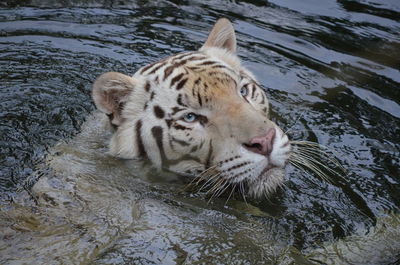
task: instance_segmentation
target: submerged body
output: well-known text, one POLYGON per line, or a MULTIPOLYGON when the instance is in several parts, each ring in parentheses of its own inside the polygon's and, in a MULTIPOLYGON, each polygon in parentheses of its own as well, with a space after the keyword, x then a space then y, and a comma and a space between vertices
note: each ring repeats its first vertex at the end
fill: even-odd
POLYGON ((118 73, 111 72, 101 75, 93 84, 93 97, 98 109, 108 115, 115 130, 110 143, 110 150, 113 155, 126 159, 147 158, 158 168, 165 169, 182 174, 198 176, 203 180, 210 183, 210 187, 221 193, 228 187, 239 187, 251 195, 256 197, 274 190, 282 182, 283 170, 289 158, 291 148, 288 138, 278 126, 269 119, 268 99, 252 74, 242 66, 236 54, 236 40, 232 24, 227 19, 220 19, 215 25, 210 33, 206 42, 199 51, 178 54, 141 68, 131 77, 118 73))

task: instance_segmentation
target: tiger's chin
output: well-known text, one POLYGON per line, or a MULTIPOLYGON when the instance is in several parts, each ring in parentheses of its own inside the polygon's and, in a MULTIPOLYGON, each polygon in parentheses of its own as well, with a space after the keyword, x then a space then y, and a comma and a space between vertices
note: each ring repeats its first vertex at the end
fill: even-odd
POLYGON ((262 172, 262 174, 256 177, 252 178, 248 178, 247 183, 247 194, 251 197, 256 198, 260 198, 264 196, 268 197, 271 194, 279 187, 283 184, 284 172, 284 168, 277 167, 267 168, 262 172))

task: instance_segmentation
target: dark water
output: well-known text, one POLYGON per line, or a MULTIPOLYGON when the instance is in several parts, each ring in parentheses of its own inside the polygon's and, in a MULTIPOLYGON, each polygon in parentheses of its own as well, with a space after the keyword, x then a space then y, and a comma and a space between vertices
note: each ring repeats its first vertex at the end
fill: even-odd
MULTIPOLYGON (((288 0, 256 1, 48 1, 4 1, 0 3, 0 181, 0 196, 5 206, 18 199, 22 190, 28 190, 38 178, 37 167, 43 163, 49 149, 60 140, 67 139, 79 132, 81 123, 95 109, 90 97, 91 84, 98 75, 109 70, 132 74, 141 66, 178 52, 199 49, 216 18, 227 17, 232 21, 237 32, 238 52, 244 63, 257 77, 264 86, 270 99, 274 119, 284 128, 292 128, 291 138, 314 141, 329 147, 348 173, 328 184, 311 174, 291 168, 287 172, 286 185, 268 200, 250 202, 256 213, 244 209, 243 233, 256 222, 257 229, 274 231, 276 236, 284 239, 285 245, 300 250, 306 250, 323 242, 341 239, 361 230, 367 230, 376 224, 378 218, 390 212, 399 213, 400 203, 400 2, 396 0, 372 1, 367 0, 307 1, 288 0)), ((101 265, 122 262, 156 263, 166 258, 166 264, 183 264, 188 255, 195 258, 207 256, 216 263, 242 264, 249 260, 262 264, 262 260, 247 255, 260 255, 256 241, 248 239, 244 245, 230 238, 233 234, 218 219, 231 221, 242 206, 239 198, 235 204, 224 206, 224 200, 206 204, 205 198, 187 195, 172 195, 172 191, 147 182, 145 195, 154 200, 147 209, 155 209, 154 214, 179 201, 186 202, 180 209, 168 208, 169 216, 177 216, 167 220, 147 217, 147 226, 162 227, 167 231, 192 230, 185 220, 200 207, 208 210, 214 221, 193 231, 209 231, 210 241, 202 241, 195 237, 182 243, 173 232, 157 237, 134 233, 144 227, 135 227, 108 242, 99 256, 92 256, 101 265), (237 259, 226 260, 224 254, 207 249, 210 243, 226 241, 226 248, 237 254, 237 259), (147 247, 140 245, 150 238, 158 239, 147 247), (169 262, 170 252, 177 256, 169 262), (165 228, 171 222, 175 228, 165 228)), ((210 219, 199 217, 191 222, 207 223, 210 219)), ((397 249, 387 260, 393 262, 400 257, 394 255, 397 249)))

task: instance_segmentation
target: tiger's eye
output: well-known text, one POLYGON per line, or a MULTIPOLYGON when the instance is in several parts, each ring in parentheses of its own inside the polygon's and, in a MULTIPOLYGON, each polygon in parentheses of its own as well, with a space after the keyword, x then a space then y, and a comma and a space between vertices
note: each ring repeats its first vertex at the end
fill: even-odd
POLYGON ((240 90, 240 94, 244 97, 248 95, 248 91, 247 87, 242 87, 240 90))
POLYGON ((184 115, 183 118, 185 121, 190 123, 196 121, 198 119, 198 115, 197 115, 194 113, 188 113, 184 115))

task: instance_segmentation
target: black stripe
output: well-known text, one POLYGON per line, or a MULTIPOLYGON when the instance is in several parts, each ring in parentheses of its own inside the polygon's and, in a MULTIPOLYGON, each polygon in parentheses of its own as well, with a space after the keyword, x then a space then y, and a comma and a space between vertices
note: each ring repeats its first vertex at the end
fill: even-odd
POLYGON ((136 131, 136 141, 138 149, 139 155, 139 157, 147 158, 147 154, 145 150, 141 135, 142 121, 140 120, 136 123, 135 127, 136 131))
POLYGON ((171 65, 171 66, 166 67, 164 71, 164 74, 163 81, 167 80, 166 79, 172 72, 175 67, 175 65, 171 65))
POLYGON ((153 108, 154 113, 156 117, 160 119, 164 118, 165 114, 164 110, 159 106, 157 105, 156 104, 153 108))
POLYGON ((237 72, 236 72, 232 69, 229 67, 225 66, 221 64, 213 66, 210 68, 221 68, 225 70, 227 70, 236 76, 237 74, 237 72))
POLYGON ((201 96, 199 91, 198 89, 197 96, 198 102, 201 107, 202 105, 202 101, 201 96))
POLYGON ((175 115, 177 112, 185 110, 184 108, 174 107, 172 109, 172 113, 170 114, 175 115))
POLYGON ((265 96, 263 92, 261 92, 262 100, 260 104, 265 104, 265 96))
POLYGON ((146 66, 144 66, 140 72, 140 74, 142 74, 147 70, 159 62, 155 62, 153 63, 152 63, 146 66))
POLYGON ((150 82, 148 81, 146 81, 145 87, 145 91, 148 92, 150 91, 150 82))
POLYGON ((199 148, 200 150, 202 148, 205 142, 204 140, 202 141, 201 142, 199 148))
POLYGON ((211 71, 206 73, 210 76, 216 77, 214 78, 221 82, 226 81, 232 81, 237 87, 237 83, 235 79, 230 75, 224 72, 211 71), (222 78, 224 77, 225 79, 222 78))
POLYGON ((173 57, 173 59, 180 60, 178 59, 183 59, 184 57, 189 56, 194 54, 198 54, 198 52, 183 52, 185 53, 178 54, 173 57))
POLYGON ((209 123, 208 122, 208 118, 206 116, 200 115, 199 116, 199 121, 200 123, 204 128, 205 124, 209 123))
POLYGON ((192 128, 186 127, 182 125, 176 123, 173 127, 178 130, 192 130, 192 128))
POLYGON ((161 128, 162 127, 156 126, 151 129, 151 131, 153 136, 159 149, 161 158, 161 162, 162 166, 167 162, 167 158, 166 158, 162 140, 163 138, 163 129, 161 128))
POLYGON ((163 168, 166 166, 173 165, 178 163, 184 160, 192 160, 197 162, 201 162, 198 158, 188 155, 184 155, 178 159, 174 160, 169 160, 166 155, 165 152, 163 144, 163 130, 160 126, 156 126, 151 129, 152 133, 153 136, 159 149, 161 158, 161 164, 163 168))
MULTIPOLYGON (((209 149, 205 163, 205 168, 208 169, 211 165, 212 154, 213 152, 212 140, 210 140, 209 145, 209 149)), ((202 142, 200 146, 200 148, 201 148, 204 142, 202 142)))
POLYGON ((165 119, 165 120, 167 124, 168 128, 170 128, 173 121, 172 119, 165 119))
POLYGON ((170 87, 171 85, 171 87, 182 78, 184 74, 182 73, 178 75, 171 79, 170 87))
MULTIPOLYGON (((231 177, 230 178, 230 179, 234 179, 240 176, 242 176, 242 175, 247 173, 251 171, 250 169, 245 169, 247 170, 238 173, 231 177)), ((263 171, 257 178, 257 179, 260 178, 263 173, 263 171)))
POLYGON ((186 78, 182 80, 177 84, 176 89, 177 90, 183 89, 182 88, 185 84, 187 82, 188 78, 186 78))
POLYGON ((174 63, 173 65, 167 67, 164 71, 164 75, 163 80, 165 80, 170 76, 174 69, 179 67, 187 62, 187 60, 182 60, 182 61, 174 63))
POLYGON ((183 146, 188 146, 191 144, 187 142, 182 140, 177 139, 173 137, 172 136, 172 141, 177 143, 183 146))
POLYGON ((210 67, 214 69, 220 68, 223 69, 227 69, 231 70, 229 68, 221 64, 216 65, 210 67))
POLYGON ((154 98, 155 94, 155 92, 153 91, 150 96, 149 102, 150 100, 151 102, 154 98))
POLYGON ((198 145, 194 146, 193 146, 190 152, 192 153, 198 150, 198 145))
POLYGON ((235 156, 230 158, 229 158, 223 161, 221 161, 217 164, 222 165, 226 163, 230 162, 241 157, 242 156, 235 156))
MULTIPOLYGON (((252 85, 252 90, 251 99, 253 99, 254 94, 256 86, 253 84, 252 85)), ((248 88, 250 86, 249 84, 248 88)))
POLYGON ((183 104, 182 99, 182 94, 179 94, 177 99, 176 100, 176 104, 177 102, 179 106, 180 105, 186 107, 186 106, 187 105, 183 104))
POLYGON ((216 64, 219 62, 213 61, 205 61, 198 64, 199 65, 209 65, 216 64))
POLYGON ((177 100, 177 104, 182 106, 187 107, 187 105, 185 105, 182 101, 182 94, 179 94, 177 100))
POLYGON ((196 71, 202 68, 195 66, 190 66, 186 68, 189 69, 193 71, 196 71))
POLYGON ((162 61, 158 66, 154 67, 154 69, 150 72, 147 74, 153 74, 154 73, 163 66, 165 65, 165 61, 162 61))
MULTIPOLYGON (((197 87, 195 86, 192 88, 192 96, 195 97, 195 91, 197 90, 195 89, 197 87)), ((198 87, 198 86, 197 86, 198 87)), ((199 88, 198 89, 199 89, 199 88)))
POLYGON ((259 97, 260 94, 258 93, 254 94, 256 95, 254 99, 254 101, 257 101, 259 97))
POLYGON ((249 164, 251 163, 249 162, 243 162, 243 163, 235 165, 231 167, 224 171, 227 172, 232 171, 232 170, 240 168, 249 164))

